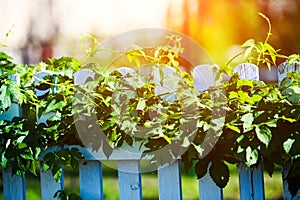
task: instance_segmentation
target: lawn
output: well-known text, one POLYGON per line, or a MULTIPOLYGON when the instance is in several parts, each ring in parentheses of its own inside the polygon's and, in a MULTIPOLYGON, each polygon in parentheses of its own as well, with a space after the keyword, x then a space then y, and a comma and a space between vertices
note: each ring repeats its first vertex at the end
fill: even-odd
MULTIPOLYGON (((119 192, 117 176, 117 171, 108 167, 105 165, 103 165, 103 174, 104 196, 106 200, 119 200, 119 192)), ((283 190, 282 186, 282 182, 280 170, 278 168, 271 179, 266 173, 264 177, 265 185, 265 195, 266 199, 282 199, 283 190)), ((153 200, 158 199, 157 174, 156 172, 142 174, 143 199, 148 200, 153 200)), ((199 199, 198 184, 196 177, 192 174, 187 175, 182 175, 182 182, 183 200, 190 200, 199 199)), ((238 173, 235 166, 230 166, 231 175, 230 180, 227 186, 223 191, 224 199, 239 199, 238 173)), ((26 179, 26 191, 27 199, 32 200, 39 200, 42 198, 40 196, 39 181, 38 177, 28 176, 26 179)), ((67 169, 65 173, 65 186, 68 191, 77 192, 79 193, 79 180, 77 174, 67 169)), ((0 182, 1 188, 0 195, 0 199, 3 199, 2 180, 0 182)))

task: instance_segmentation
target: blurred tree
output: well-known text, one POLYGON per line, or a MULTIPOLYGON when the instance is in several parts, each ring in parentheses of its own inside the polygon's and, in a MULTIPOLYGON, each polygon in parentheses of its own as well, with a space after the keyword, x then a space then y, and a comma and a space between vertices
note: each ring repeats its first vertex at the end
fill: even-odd
POLYGON ((26 38, 23 47, 21 48, 21 52, 22 60, 23 64, 33 64, 37 63, 41 61, 46 62, 53 56, 53 45, 55 38, 59 32, 59 25, 58 20, 54 18, 53 14, 53 10, 54 4, 53 0, 44 0, 41 4, 37 5, 38 10, 42 10, 42 13, 33 11, 28 19, 29 23, 29 26, 26 33, 26 38))
POLYGON ((300 47, 300 26, 298 26, 300 15, 300 0, 259 0, 255 1, 251 0, 212 0, 208 1, 202 0, 182 0, 178 2, 180 6, 174 4, 170 4, 166 24, 167 27, 178 31, 191 37, 201 44, 208 52, 216 64, 223 64, 232 56, 240 51, 236 45, 240 45, 249 38, 253 38, 257 40, 263 41, 266 36, 268 28, 266 22, 257 14, 260 12, 264 13, 270 18, 272 25, 274 38, 273 36, 269 42, 277 48, 281 48, 283 53, 287 54, 294 53, 299 53, 300 47))
POLYGON ((299 24, 300 20, 300 0, 263 0, 265 1, 260 0, 259 2, 261 10, 261 12, 266 13, 270 19, 272 23, 273 31, 273 36, 271 42, 277 47, 281 49, 281 53, 288 55, 294 53, 300 53, 300 28, 299 24))

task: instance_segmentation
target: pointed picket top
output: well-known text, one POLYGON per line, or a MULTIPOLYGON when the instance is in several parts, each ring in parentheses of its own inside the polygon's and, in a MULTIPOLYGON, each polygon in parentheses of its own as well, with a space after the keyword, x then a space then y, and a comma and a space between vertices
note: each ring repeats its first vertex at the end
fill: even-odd
POLYGON ((234 68, 234 73, 238 72, 240 79, 255 80, 259 80, 259 71, 257 66, 253 64, 249 63, 244 63, 239 65, 234 68))
POLYGON ((282 81, 285 77, 287 77, 288 72, 298 71, 296 72, 300 73, 300 63, 293 63, 289 64, 287 61, 282 63, 278 66, 278 85, 280 85, 282 81))
POLYGON ((193 69, 194 75, 194 89, 198 91, 203 91, 207 90, 210 86, 214 86, 214 77, 213 66, 211 65, 207 65, 206 64, 197 66, 193 69))

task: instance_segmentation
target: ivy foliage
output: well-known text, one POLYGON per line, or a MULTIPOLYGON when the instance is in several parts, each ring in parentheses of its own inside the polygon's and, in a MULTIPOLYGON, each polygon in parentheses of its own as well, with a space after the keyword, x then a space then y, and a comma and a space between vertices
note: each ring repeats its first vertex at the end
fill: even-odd
MULTIPOLYGON (((180 157, 187 172, 194 166, 199 179, 208 172, 219 187, 225 187, 229 179, 228 163, 236 164, 245 163, 247 167, 254 167, 262 163, 271 177, 276 165, 289 166, 288 182, 292 183, 300 177, 299 163, 300 145, 299 125, 300 111, 299 103, 300 97, 300 77, 298 73, 289 73, 280 86, 253 80, 240 80, 237 74, 232 75, 228 82, 220 82, 206 91, 198 92, 194 88, 192 75, 179 69, 178 57, 182 50, 179 37, 170 37, 170 43, 153 49, 152 55, 147 55, 139 48, 123 54, 135 63, 141 56, 149 62, 150 67, 139 66, 138 72, 122 73, 117 70, 109 71, 96 63, 86 65, 73 58, 65 57, 50 60, 50 64, 40 63, 33 68, 27 66, 14 64, 11 58, 3 52, 0 55, 0 72, 1 77, 0 110, 4 114, 13 103, 21 106, 22 114, 10 120, 0 120, 1 169, 11 166, 14 174, 22 175, 26 170, 36 174, 35 161, 43 157, 43 170, 52 170, 55 178, 59 181, 62 166, 68 165, 77 169, 79 160, 85 158, 77 148, 68 149, 63 147, 70 145, 90 147, 95 151, 102 149, 108 159, 115 148, 121 147, 126 144, 130 146, 137 144, 145 157, 150 157, 152 164, 159 165, 169 162, 175 158, 180 157), (93 70, 94 77, 86 79, 83 84, 76 83, 73 78, 75 72, 83 69, 93 70), (49 74, 36 82, 33 75, 40 70, 48 70, 49 74), (43 91, 42 95, 36 96, 36 89, 43 91), (172 75, 165 75, 166 70, 172 70, 172 75), (59 147, 54 151, 46 152, 54 146, 59 147), (12 75, 19 77, 20 83, 13 79, 12 75), (48 116, 46 121, 41 120, 44 116, 48 116)), ((65 191, 59 191, 55 194, 65 199, 78 197, 65 191)), ((295 196, 295 184, 291 184, 291 193, 295 196)), ((246 49, 246 54, 250 55, 254 47, 250 51, 246 49)), ((89 52, 94 52, 93 47, 89 52)))

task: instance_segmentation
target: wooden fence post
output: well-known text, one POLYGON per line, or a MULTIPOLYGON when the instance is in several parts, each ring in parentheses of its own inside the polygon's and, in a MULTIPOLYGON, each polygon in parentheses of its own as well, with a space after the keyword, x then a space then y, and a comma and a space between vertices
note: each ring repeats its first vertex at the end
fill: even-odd
MULTIPOLYGON (((263 177, 262 168, 260 164, 258 167, 250 167, 249 169, 244 163, 240 164, 238 168, 239 174, 240 196, 240 200, 259 200, 264 199, 264 181, 263 177)), ((238 73, 240 79, 255 80, 259 80, 259 70, 257 66, 253 64, 246 63, 238 65, 234 69, 234 73, 238 73)))
POLYGON ((82 199, 85 200, 103 200, 104 198, 103 192, 102 171, 102 165, 100 161, 93 161, 81 160, 80 162, 79 169, 80 189, 80 194, 82 199))
POLYGON ((173 160, 175 161, 171 163, 166 166, 160 166, 158 169, 158 179, 159 195, 159 199, 162 200, 166 200, 170 199, 175 200, 181 200, 182 198, 182 192, 181 177, 180 164, 180 160, 173 160))
MULTIPOLYGON (((98 199, 103 200, 104 198, 103 188, 102 169, 102 164, 100 161, 94 160, 81 160, 80 163, 79 167, 80 189, 80 194, 83 200, 94 200, 98 199)), ((92 79, 92 81, 95 77, 95 72, 94 72, 90 70, 81 70, 74 73, 74 84, 77 85, 81 85, 85 84, 88 79, 92 79)), ((85 140, 84 142, 83 140, 84 145, 88 145, 85 140)))
MULTIPOLYGON (((281 83, 285 77, 287 77, 288 72, 292 72, 295 71, 299 73, 300 73, 300 64, 298 63, 294 63, 288 64, 288 62, 286 61, 278 66, 278 85, 280 88, 281 83)), ((299 187, 297 194, 293 198, 288 188, 289 186, 286 179, 289 173, 291 163, 287 163, 286 166, 284 166, 282 174, 283 185, 284 193, 284 199, 293 200, 299 199, 300 192, 300 188, 299 187)))
MULTIPOLYGON (((208 200, 212 199, 219 200, 223 199, 223 193, 222 189, 217 186, 209 174, 209 166, 207 172, 205 176, 198 180, 199 195, 199 199, 202 200, 208 200)), ((195 67, 193 71, 194 73, 194 88, 199 91, 203 91, 207 90, 210 86, 214 86, 214 77, 213 66, 209 65, 201 65, 196 67, 195 67)))
MULTIPOLYGON (((2 175, 3 173, 3 187, 4 199, 7 200, 25 200, 26 198, 26 193, 25 188, 26 190, 25 181, 25 173, 22 177, 18 175, 12 175, 12 169, 9 165, 7 168, 3 170, 2 175)), ((3 113, 0 115, 0 119, 3 120, 11 121, 15 117, 21 117, 21 109, 20 105, 13 101, 7 111, 3 113)), ((19 79, 20 78, 15 75, 11 75, 9 78, 14 81, 17 83, 15 84, 21 84, 19 79)))
MULTIPOLYGON (((182 198, 181 172, 180 169, 180 161, 178 158, 174 158, 174 161, 165 165, 158 167, 158 177, 159 195, 159 199, 164 200, 172 199, 177 200, 183 199, 182 198)), ((176 89, 177 84, 174 84, 174 82, 170 82, 171 80, 174 81, 173 79, 168 79, 169 76, 173 77, 172 75, 177 71, 173 68, 168 66, 161 69, 156 66, 152 68, 153 78, 156 84, 155 91, 155 95, 159 95, 176 89), (161 77, 160 69, 162 71, 164 77, 161 77)), ((177 98, 176 96, 176 92, 167 95, 161 96, 164 100, 169 101, 173 101, 177 98)))
MULTIPOLYGON (((63 174, 62 172, 61 183, 57 182, 54 178, 52 174, 51 170, 44 171, 41 166, 40 172, 41 190, 42 198, 43 200, 58 199, 58 197, 54 199, 54 194, 59 190, 63 190, 64 184, 63 174)), ((53 76, 53 74, 49 71, 43 71, 36 73, 34 76, 34 81, 35 85, 37 85, 42 81, 43 81, 45 77, 49 76, 53 76)), ((55 87, 48 86, 50 87, 44 90, 37 89, 36 87, 35 93, 36 91, 36 96, 39 97, 44 95, 48 93, 52 93, 55 92, 55 87)), ((46 123, 47 119, 48 119, 55 114, 50 112, 50 113, 45 114, 40 117, 37 116, 37 122, 38 124, 42 123, 46 123)), ((43 166, 43 161, 41 161, 39 165, 43 166)))
POLYGON ((140 164, 139 160, 133 161, 135 160, 123 161, 119 160, 118 163, 118 176, 120 192, 120 199, 123 200, 128 200, 132 199, 141 200, 142 198, 142 185, 140 169, 140 164))

